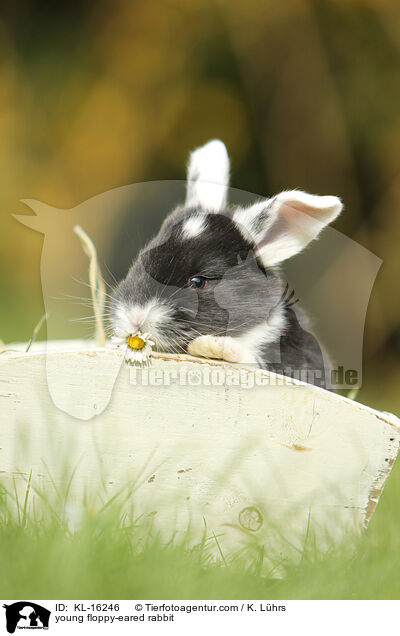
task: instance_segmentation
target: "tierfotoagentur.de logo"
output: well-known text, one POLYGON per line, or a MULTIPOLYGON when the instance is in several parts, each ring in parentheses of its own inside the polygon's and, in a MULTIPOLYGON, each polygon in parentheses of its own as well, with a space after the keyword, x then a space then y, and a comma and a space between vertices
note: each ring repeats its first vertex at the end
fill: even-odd
POLYGON ((6 626, 8 633, 13 634, 16 629, 48 629, 49 625, 50 611, 42 606, 30 601, 20 601, 9 605, 5 604, 2 606, 5 608, 6 620, 6 626))

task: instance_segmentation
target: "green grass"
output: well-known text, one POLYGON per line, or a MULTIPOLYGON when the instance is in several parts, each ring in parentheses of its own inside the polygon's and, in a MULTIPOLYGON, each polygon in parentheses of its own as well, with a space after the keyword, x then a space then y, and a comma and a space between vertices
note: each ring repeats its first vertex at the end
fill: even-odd
POLYGON ((400 470, 398 465, 389 479, 375 515, 366 533, 354 543, 349 542, 323 555, 308 545, 296 563, 283 563, 283 579, 273 579, 260 574, 260 558, 245 564, 238 559, 226 565, 222 558, 216 563, 211 561, 209 547, 215 538, 209 537, 193 548, 187 541, 166 545, 149 525, 125 511, 115 500, 95 514, 89 507, 75 530, 70 529, 61 511, 47 506, 45 515, 32 505, 33 501, 30 495, 19 501, 17 514, 9 496, 2 495, 0 509, 0 561, 1 565, 0 594, 1 598, 60 599, 78 598, 95 599, 382 599, 399 599, 400 592, 400 470))

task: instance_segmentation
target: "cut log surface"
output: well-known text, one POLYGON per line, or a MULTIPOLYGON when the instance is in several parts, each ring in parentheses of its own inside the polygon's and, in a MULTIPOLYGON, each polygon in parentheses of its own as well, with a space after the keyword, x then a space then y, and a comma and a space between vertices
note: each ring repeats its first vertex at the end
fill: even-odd
POLYGON ((36 491, 65 484, 75 469, 69 501, 72 508, 85 497, 96 505, 100 485, 105 500, 129 484, 135 483, 132 498, 135 514, 151 517, 158 530, 178 536, 190 529, 200 541, 206 527, 207 536, 218 537, 218 548, 227 558, 251 546, 263 546, 271 563, 292 551, 302 552, 306 537, 313 535, 321 549, 368 525, 397 454, 400 440, 400 422, 394 415, 377 411, 331 392, 268 372, 186 356, 154 354, 150 370, 127 368, 119 351, 97 348, 89 342, 60 341, 35 344, 25 353, 22 345, 13 345, 0 356, 0 477, 8 490, 14 482, 23 493, 31 470, 36 491), (55 406, 54 385, 49 393, 49 370, 55 369, 64 379, 59 392, 63 411, 55 406))

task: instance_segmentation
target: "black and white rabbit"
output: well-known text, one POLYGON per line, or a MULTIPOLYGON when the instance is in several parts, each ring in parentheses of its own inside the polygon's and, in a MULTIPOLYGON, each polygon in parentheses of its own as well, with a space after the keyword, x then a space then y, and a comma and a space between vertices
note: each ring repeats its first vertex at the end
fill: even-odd
POLYGON ((188 166, 186 202, 167 216, 158 234, 137 256, 124 279, 115 289, 111 309, 112 328, 118 337, 125 338, 138 331, 150 333, 157 350, 184 353, 242 363, 250 363, 288 375, 294 375, 303 370, 310 371, 309 381, 323 385, 324 364, 321 349, 312 335, 301 326, 306 319, 298 308, 293 309, 291 297, 279 270, 279 264, 298 253, 338 216, 342 208, 341 200, 335 196, 316 196, 300 191, 286 191, 245 208, 228 206, 229 160, 225 146, 220 140, 214 140, 192 152, 188 166))

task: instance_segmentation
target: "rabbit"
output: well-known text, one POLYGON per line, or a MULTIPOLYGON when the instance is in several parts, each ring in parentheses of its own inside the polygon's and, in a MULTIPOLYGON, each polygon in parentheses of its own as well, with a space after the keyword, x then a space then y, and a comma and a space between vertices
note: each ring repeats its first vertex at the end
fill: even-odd
POLYGON ((342 209, 342 203, 337 196, 317 196, 298 190, 284 191, 268 199, 262 199, 247 207, 227 205, 230 164, 226 148, 221 140, 212 140, 191 153, 187 171, 186 201, 167 216, 159 232, 137 256, 124 279, 115 287, 111 303, 111 326, 117 336, 124 338, 135 332, 149 332, 156 350, 220 359, 235 363, 249 364, 291 376, 305 370, 308 382, 324 386, 324 357, 321 347, 308 330, 306 314, 297 307, 293 309, 293 292, 289 293, 279 267, 282 262, 298 253, 317 237, 323 228, 336 219, 342 209))

